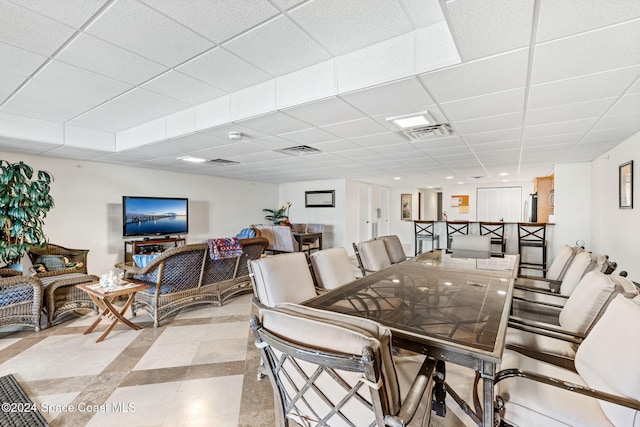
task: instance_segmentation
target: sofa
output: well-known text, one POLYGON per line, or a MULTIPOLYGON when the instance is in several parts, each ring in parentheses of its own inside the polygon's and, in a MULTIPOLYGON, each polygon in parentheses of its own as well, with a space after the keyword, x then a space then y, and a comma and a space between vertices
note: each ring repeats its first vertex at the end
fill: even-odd
POLYGON ((91 310, 98 315, 98 309, 87 293, 77 288, 75 285, 99 281, 99 277, 88 274, 87 261, 89 250, 85 249, 72 249, 49 243, 42 247, 32 246, 28 254, 35 271, 35 277, 41 281, 44 290, 43 305, 47 315, 47 322, 49 327, 64 314, 80 309, 91 310))
POLYGON ((136 315, 139 310, 144 310, 150 314, 155 328, 161 320, 185 307, 200 304, 211 304, 219 307, 227 300, 239 294, 252 291, 247 264, 250 260, 259 258, 269 244, 266 238, 257 237, 239 240, 242 250, 242 255, 233 258, 211 259, 209 245, 205 243, 188 244, 167 250, 159 254, 143 267, 139 267, 133 263, 120 263, 115 266, 124 270, 125 278, 133 281, 150 285, 149 289, 136 293, 131 312, 136 315))

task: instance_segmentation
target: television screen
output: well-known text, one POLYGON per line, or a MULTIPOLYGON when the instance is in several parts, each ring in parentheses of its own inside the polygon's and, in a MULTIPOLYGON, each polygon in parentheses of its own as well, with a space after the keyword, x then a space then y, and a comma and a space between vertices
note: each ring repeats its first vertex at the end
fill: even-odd
POLYGON ((188 198, 180 198, 141 197, 123 196, 123 237, 135 236, 166 235, 186 234, 188 231, 188 198))

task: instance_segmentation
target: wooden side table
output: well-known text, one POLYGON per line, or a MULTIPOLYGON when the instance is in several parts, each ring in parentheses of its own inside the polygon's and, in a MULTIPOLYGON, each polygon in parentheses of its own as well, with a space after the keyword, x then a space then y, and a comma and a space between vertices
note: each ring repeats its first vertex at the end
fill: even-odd
POLYGON ((104 289, 98 282, 82 284, 77 285, 78 288, 86 292, 98 307, 100 311, 98 318, 83 334, 87 334, 93 331, 103 319, 112 322, 103 333, 96 341, 96 343, 103 341, 120 321, 136 331, 142 328, 126 319, 123 315, 130 306, 134 299, 136 293, 148 289, 150 285, 141 284, 124 280, 122 284, 112 289, 104 289), (118 296, 128 295, 128 299, 122 307, 118 307, 113 304, 118 296))

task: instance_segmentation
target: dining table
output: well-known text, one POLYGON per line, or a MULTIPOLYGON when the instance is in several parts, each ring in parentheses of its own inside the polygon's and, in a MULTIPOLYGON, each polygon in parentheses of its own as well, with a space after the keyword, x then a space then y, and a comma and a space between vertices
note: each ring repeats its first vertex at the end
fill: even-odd
POLYGON ((323 232, 293 232, 293 238, 297 241, 298 245, 299 251, 303 251, 303 245, 313 242, 317 240, 318 242, 318 250, 322 250, 323 246, 323 232))
POLYGON ((444 363, 451 363, 474 369, 477 381, 482 378, 482 403, 474 397, 474 408, 464 402, 456 392, 446 384, 446 389, 462 408, 478 425, 493 426, 494 377, 497 365, 501 362, 519 256, 506 254, 500 257, 492 257, 486 252, 467 251, 450 253, 444 250, 433 250, 363 277, 304 302, 308 306, 372 319, 388 327, 392 333, 394 346, 424 354, 444 363))

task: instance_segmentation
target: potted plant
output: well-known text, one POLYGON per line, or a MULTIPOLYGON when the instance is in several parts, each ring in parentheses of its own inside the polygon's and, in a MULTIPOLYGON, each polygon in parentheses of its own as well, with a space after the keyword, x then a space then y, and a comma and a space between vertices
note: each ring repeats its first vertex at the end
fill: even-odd
POLYGON ((34 169, 21 161, 17 163, 11 163, 5 160, 0 160, 0 259, 8 265, 18 263, 27 252, 30 246, 42 246, 48 242, 43 231, 44 219, 50 209, 55 205, 50 192, 50 183, 54 180, 49 172, 38 171, 34 177, 34 169))
POLYGON ((287 202, 286 204, 281 206, 278 210, 267 209, 263 209, 263 211, 268 212, 270 213, 264 217, 267 220, 273 222, 274 225, 290 225, 289 221, 288 216, 289 209, 291 205, 291 202, 287 202))

